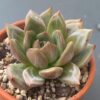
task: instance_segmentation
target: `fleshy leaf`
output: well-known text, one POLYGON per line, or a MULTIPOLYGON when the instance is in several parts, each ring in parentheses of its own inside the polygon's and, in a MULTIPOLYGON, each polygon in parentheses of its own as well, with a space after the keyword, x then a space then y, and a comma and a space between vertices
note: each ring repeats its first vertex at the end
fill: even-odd
POLYGON ((37 14, 31 10, 30 10, 26 16, 25 25, 25 29, 26 31, 31 30, 35 32, 36 34, 39 33, 43 32, 46 28, 46 27, 41 17, 37 14))
POLYGON ((67 40, 67 44, 69 41, 73 41, 74 45, 75 55, 82 51, 87 45, 87 44, 90 39, 92 34, 92 30, 90 29, 80 29, 76 31, 75 32, 68 36, 67 40))
POLYGON ((60 53, 60 55, 63 51, 66 45, 65 42, 64 37, 60 30, 55 30, 52 34, 52 39, 57 46, 60 53))
POLYGON ((55 66, 62 66, 66 64, 71 60, 74 55, 74 44, 71 40, 67 45, 60 57, 56 63, 55 66))
POLYGON ((50 19, 52 15, 52 8, 48 8, 46 11, 42 12, 40 16, 41 16, 41 17, 44 21, 46 26, 47 26, 50 19))
POLYGON ((58 50, 55 44, 51 43, 52 42, 47 42, 41 49, 41 50, 45 55, 48 59, 49 63, 52 63, 56 61, 59 55, 58 50))
POLYGON ((68 28, 68 33, 72 33, 79 29, 83 28, 83 20, 81 19, 70 19, 65 21, 66 25, 67 30, 68 28))
POLYGON ((52 67, 50 68, 41 70, 40 72, 39 70, 39 75, 44 78, 49 79, 54 79, 59 77, 59 75, 60 77, 63 72, 63 68, 59 67, 52 67))
POLYGON ((95 48, 95 45, 89 44, 88 44, 86 48, 73 58, 72 61, 74 63, 80 68, 81 68, 88 64, 91 59, 91 57, 95 48))
POLYGON ((48 61, 46 57, 42 52, 43 51, 39 51, 41 50, 37 48, 31 48, 27 50, 27 56, 29 60, 36 68, 41 69, 46 68, 48 65, 48 61))
POLYGON ((35 40, 33 44, 33 48, 40 48, 40 41, 39 40, 35 40))
POLYGON ((15 39, 11 39, 9 40, 10 42, 10 48, 12 53, 18 61, 20 61, 24 63, 29 63, 27 58, 26 55, 26 54, 23 48, 20 43, 16 40, 15 39))
POLYGON ((32 31, 27 31, 26 30, 24 39, 23 44, 26 50, 29 48, 31 48, 34 40, 35 39, 35 35, 37 35, 32 31))
POLYGON ((49 39, 48 33, 46 32, 41 32, 43 33, 39 33, 36 38, 40 40, 41 41, 48 41, 49 39))
POLYGON ((10 64, 7 68, 7 73, 8 77, 11 82, 16 88, 25 89, 25 90, 29 88, 26 84, 23 78, 22 73, 25 68, 26 68, 26 65, 25 65, 21 63, 19 64, 10 64))
POLYGON ((51 18, 48 24, 47 31, 51 37, 51 33, 52 34, 54 30, 58 29, 59 31, 60 29, 65 39, 67 36, 67 31, 64 19, 60 12, 59 11, 55 13, 51 18))
POLYGON ((22 43, 24 36, 24 30, 23 30, 20 28, 16 26, 12 25, 7 25, 7 34, 9 39, 15 39, 21 42, 22 43))
POLYGON ((80 83, 80 70, 77 65, 76 65, 72 63, 69 63, 64 66, 64 71, 62 75, 59 79, 63 82, 65 83, 73 86, 81 84, 80 83))
POLYGON ((44 79, 38 75, 38 71, 36 70, 32 67, 30 67, 26 68, 23 72, 23 77, 28 87, 29 85, 30 88, 39 86, 43 85, 44 81, 44 79))

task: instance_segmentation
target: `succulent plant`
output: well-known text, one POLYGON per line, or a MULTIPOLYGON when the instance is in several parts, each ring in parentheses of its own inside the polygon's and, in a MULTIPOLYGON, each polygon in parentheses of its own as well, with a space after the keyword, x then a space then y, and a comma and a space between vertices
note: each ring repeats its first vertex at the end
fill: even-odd
POLYGON ((30 10, 26 16, 25 21, 25 25, 24 29, 22 29, 16 26, 12 25, 7 25, 7 34, 9 39, 10 47, 11 51, 14 56, 19 62, 19 63, 10 64, 7 69, 7 74, 9 78, 9 79, 15 87, 17 87, 21 89, 27 89, 27 90, 33 87, 35 87, 43 85, 45 81, 45 79, 54 79, 58 78, 61 81, 67 84, 72 85, 79 85, 80 83, 80 78, 81 74, 80 69, 86 66, 89 62, 91 58, 91 56, 94 50, 95 45, 88 43, 91 37, 92 31, 91 29, 84 29, 83 26, 83 21, 82 19, 78 19, 64 20, 63 16, 62 15, 59 11, 54 14, 51 8, 49 8, 41 14, 39 15, 31 10, 30 10))

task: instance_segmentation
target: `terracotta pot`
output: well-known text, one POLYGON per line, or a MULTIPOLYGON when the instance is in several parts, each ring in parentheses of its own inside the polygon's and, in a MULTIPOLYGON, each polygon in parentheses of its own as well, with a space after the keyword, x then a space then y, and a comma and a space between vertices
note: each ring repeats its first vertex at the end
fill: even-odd
MULTIPOLYGON (((87 81, 84 87, 76 94, 72 97, 71 96, 70 100, 79 100, 86 92, 92 84, 92 83, 94 79, 96 68, 96 66, 94 56, 92 56, 90 63, 91 66, 89 76, 87 81)), ((17 100, 15 98, 7 93, 1 88, 0 89, 0 100, 17 100)), ((2 43, 3 39, 5 39, 7 35, 6 33, 6 29, 2 29, 1 31, 0 29, 0 40, 2 43)), ((22 21, 18 21, 14 23, 13 24, 21 28, 24 28, 25 23, 24 25, 24 20, 20 20, 22 21)))

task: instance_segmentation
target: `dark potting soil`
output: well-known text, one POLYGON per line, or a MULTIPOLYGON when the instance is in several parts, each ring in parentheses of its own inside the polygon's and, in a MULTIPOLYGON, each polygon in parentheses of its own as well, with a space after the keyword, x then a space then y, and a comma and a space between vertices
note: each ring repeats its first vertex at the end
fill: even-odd
POLYGON ((1 44, 0 42, 0 86, 7 92, 11 95, 14 96, 19 100, 67 100, 81 90, 84 86, 88 78, 88 77, 90 66, 89 64, 82 69, 81 70, 81 78, 80 83, 82 83, 78 86, 72 87, 61 82, 57 79, 51 80, 46 80, 44 85, 40 87, 33 88, 28 91, 22 90, 17 89, 19 88, 14 88, 13 86, 8 79, 7 75, 6 74, 6 68, 9 64, 14 63, 18 63, 18 62, 11 54, 9 49, 3 41, 1 44))

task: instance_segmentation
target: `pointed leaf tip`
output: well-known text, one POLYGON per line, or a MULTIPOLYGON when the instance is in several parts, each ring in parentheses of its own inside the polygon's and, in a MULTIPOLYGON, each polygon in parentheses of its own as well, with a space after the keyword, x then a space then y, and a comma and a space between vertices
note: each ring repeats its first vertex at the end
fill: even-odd
POLYGON ((54 15, 54 17, 59 16, 61 16, 60 10, 58 10, 54 15))
POLYGON ((26 16, 25 23, 25 31, 32 30, 36 33, 38 33, 43 32, 46 28, 45 23, 44 22, 38 14, 30 10, 26 16), (38 31, 37 29, 38 27, 38 31))
POLYGON ((67 31, 64 19, 62 15, 60 15, 62 14, 58 12, 56 13, 51 17, 47 27, 47 31, 51 37, 52 32, 57 29, 60 30, 61 30, 61 31, 64 36, 65 39, 67 36, 67 31))
POLYGON ((35 40, 32 47, 35 48, 40 48, 40 42, 38 38, 37 40, 35 40))
POLYGON ((49 21, 51 17, 53 12, 51 7, 49 8, 45 11, 40 14, 41 17, 44 21, 46 26, 47 26, 49 21))
POLYGON ((15 39, 21 42, 22 43, 24 36, 24 31, 20 28, 16 26, 9 24, 6 26, 8 38, 11 39, 15 39))

